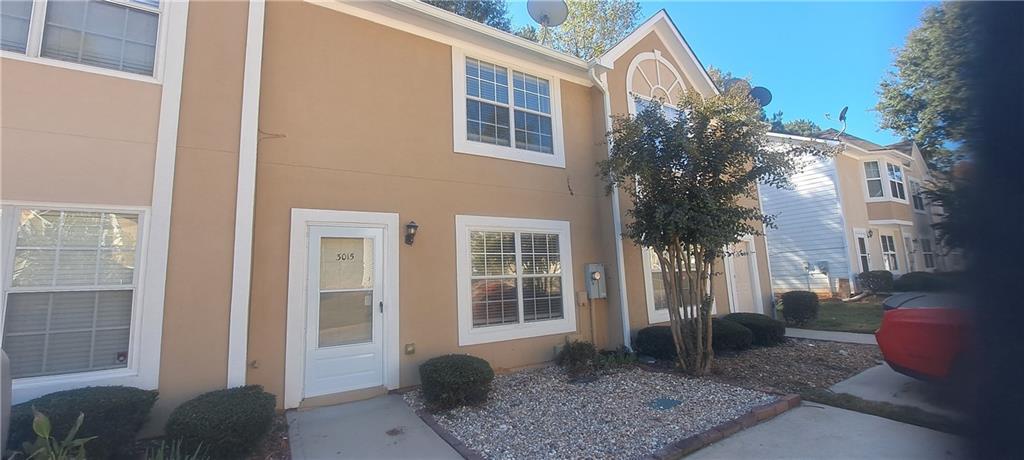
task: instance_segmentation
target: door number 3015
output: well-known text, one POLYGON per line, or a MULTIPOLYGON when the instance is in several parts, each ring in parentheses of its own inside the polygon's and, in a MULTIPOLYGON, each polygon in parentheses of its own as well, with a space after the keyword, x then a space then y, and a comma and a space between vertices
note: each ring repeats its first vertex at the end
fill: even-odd
POLYGON ((338 253, 336 257, 337 262, 338 261, 351 261, 355 260, 356 256, 354 252, 351 252, 347 253, 338 253))

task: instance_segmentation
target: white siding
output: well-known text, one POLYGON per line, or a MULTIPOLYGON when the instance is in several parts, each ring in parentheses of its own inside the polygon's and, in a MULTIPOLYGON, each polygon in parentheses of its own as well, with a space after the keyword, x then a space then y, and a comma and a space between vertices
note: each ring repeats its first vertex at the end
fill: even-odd
POLYGON ((846 253, 845 234, 837 193, 838 182, 833 159, 812 159, 802 172, 792 177, 792 188, 782 189, 761 185, 759 189, 764 213, 775 216, 776 227, 767 229, 766 234, 768 245, 773 291, 779 293, 794 290, 808 290, 824 293, 834 292, 837 278, 849 278, 849 265, 846 253), (816 270, 809 273, 805 268, 808 263, 815 265, 819 262, 828 262, 828 276, 816 270))

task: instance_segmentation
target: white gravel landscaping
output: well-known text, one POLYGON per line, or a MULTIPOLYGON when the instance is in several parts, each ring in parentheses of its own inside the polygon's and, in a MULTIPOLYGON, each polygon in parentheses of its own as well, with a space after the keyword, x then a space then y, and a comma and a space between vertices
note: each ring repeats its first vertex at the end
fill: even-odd
MULTIPOLYGON (((486 458, 497 459, 568 458, 636 458, 651 454, 671 443, 743 415, 754 407, 773 402, 778 396, 737 387, 707 379, 627 368, 603 375, 598 380, 588 383, 569 383, 561 369, 552 366, 495 377, 488 403, 475 407, 463 407, 434 415, 439 424, 468 446, 486 458), (674 407, 662 410, 652 407, 652 402, 660 398, 673 399, 682 402, 674 407)), ((416 409, 423 407, 418 390, 405 394, 406 401, 416 409)))

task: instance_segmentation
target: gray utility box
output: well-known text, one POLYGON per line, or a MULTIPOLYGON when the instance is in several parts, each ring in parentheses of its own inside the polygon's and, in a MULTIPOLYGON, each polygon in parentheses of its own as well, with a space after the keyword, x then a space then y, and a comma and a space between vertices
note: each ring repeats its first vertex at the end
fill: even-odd
POLYGON ((606 280, 605 271, 603 264, 586 264, 586 278, 587 294, 589 299, 603 299, 607 298, 606 280))

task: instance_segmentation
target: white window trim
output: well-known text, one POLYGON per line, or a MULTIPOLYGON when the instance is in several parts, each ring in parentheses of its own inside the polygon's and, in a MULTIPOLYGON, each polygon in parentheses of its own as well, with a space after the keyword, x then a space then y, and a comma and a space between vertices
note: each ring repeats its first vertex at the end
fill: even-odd
MULTIPOLYGON (((569 221, 562 221, 478 216, 456 215, 455 222, 456 234, 457 286, 459 337, 459 346, 464 346, 576 332, 576 310, 574 294, 572 252, 569 221), (562 273, 563 319, 474 328, 472 323, 471 262, 469 243, 469 233, 474 230, 530 232, 542 232, 558 234, 562 273)), ((517 252, 522 250, 517 247, 517 252)))
MULTIPOLYGON (((125 385, 155 390, 159 363, 147 362, 154 352, 153 347, 159 347, 162 323, 162 308, 152 308, 144 303, 150 239, 150 208, 115 205, 88 205, 65 203, 14 201, 5 201, 0 203, 3 207, 2 227, 5 232, 0 274, 2 278, 3 294, 0 306, 0 331, 2 331, 6 317, 6 301, 11 285, 11 274, 16 238, 16 208, 29 209, 47 209, 67 211, 104 212, 129 212, 138 214, 140 233, 136 245, 136 264, 130 330, 128 362, 125 368, 111 369, 21 378, 12 380, 13 403, 23 402, 55 391, 97 385, 125 385)), ((4 338, 0 334, 0 346, 4 338)))
MULTIPOLYGON (((514 108, 510 111, 510 147, 471 141, 467 139, 466 115, 466 83, 465 60, 467 56, 467 50, 452 46, 453 119, 453 148, 456 153, 476 155, 561 168, 565 168, 564 135, 561 108, 560 79, 542 70, 513 63, 485 52, 469 51, 470 57, 508 68, 510 80, 514 71, 519 71, 548 80, 550 87, 552 127, 552 153, 547 153, 515 148, 514 104, 510 94, 509 106, 514 108)), ((510 92, 513 82, 509 81, 510 92)))
POLYGON ((895 202, 909 204, 911 196, 907 193, 909 188, 907 173, 910 170, 902 165, 893 163, 882 157, 861 158, 860 175, 864 198, 866 202, 895 202), (868 189, 866 171, 864 165, 871 162, 877 162, 879 166, 879 171, 883 195, 880 197, 870 197, 868 189), (891 192, 890 179, 888 173, 888 165, 890 164, 900 168, 903 175, 902 181, 907 198, 903 199, 893 196, 891 192))
POLYGON ((121 0, 103 0, 110 3, 137 9, 141 11, 154 12, 158 14, 158 27, 152 76, 94 66, 45 57, 41 56, 42 37, 44 29, 46 8, 48 0, 33 0, 33 6, 29 24, 28 38, 25 53, 19 53, 12 51, 0 50, 0 58, 9 59, 40 64, 60 68, 150 83, 161 83, 163 79, 165 47, 168 30, 167 23, 168 5, 178 0, 161 0, 159 8, 154 8, 139 4, 135 4, 121 0))

